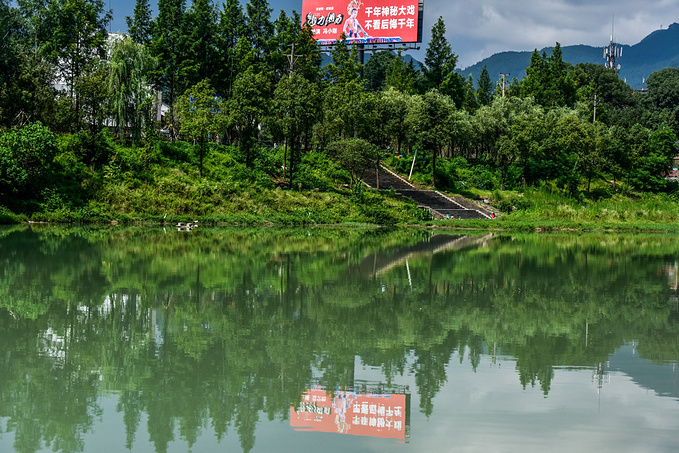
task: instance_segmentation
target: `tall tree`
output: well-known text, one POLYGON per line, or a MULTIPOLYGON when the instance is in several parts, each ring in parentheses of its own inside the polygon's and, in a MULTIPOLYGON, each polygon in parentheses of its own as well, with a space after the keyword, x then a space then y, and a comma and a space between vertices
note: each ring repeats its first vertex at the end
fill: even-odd
POLYGON ((369 91, 381 91, 384 87, 386 83, 386 75, 393 61, 397 57, 390 51, 380 51, 373 54, 368 60, 364 66, 363 71, 363 75, 365 79, 366 87, 369 91))
POLYGON ((246 22, 239 0, 226 0, 220 15, 219 30, 218 37, 219 59, 220 63, 216 70, 216 75, 213 85, 216 91, 226 96, 230 96, 233 82, 237 74, 236 54, 238 42, 246 33, 246 22))
POLYGON ((270 19, 272 10, 267 0, 250 0, 246 5, 246 36, 255 53, 255 63, 260 65, 260 69, 264 69, 263 65, 270 50, 270 41, 274 35, 274 25, 270 19))
POLYGON ((477 81, 476 97, 479 105, 488 105, 491 103, 493 92, 493 87, 490 76, 487 69, 486 65, 484 65, 477 81))
POLYGON ((349 47, 344 39, 340 39, 335 44, 331 51, 332 62, 326 66, 327 74, 329 80, 334 83, 343 84, 360 80, 362 67, 358 60, 358 53, 355 45, 349 47))
POLYGON ((148 45, 151 41, 152 36, 151 31, 151 25, 152 21, 151 10, 149 0, 136 0, 133 15, 132 17, 128 16, 126 18, 126 22, 130 36, 137 44, 148 45))
POLYGON ((191 6, 185 15, 184 22, 187 31, 186 42, 185 59, 182 63, 181 73, 187 85, 193 86, 206 79, 214 78, 218 63, 218 46, 217 35, 218 25, 216 21, 217 11, 210 0, 193 0, 191 6))
POLYGON ((81 101, 77 86, 78 79, 96 70, 97 66, 97 59, 105 57, 107 37, 106 27, 111 18, 111 12, 104 10, 104 0, 55 0, 50 3, 47 12, 47 19, 52 29, 52 38, 46 42, 43 49, 46 55, 56 66, 69 94, 73 97, 76 119, 79 123, 81 119, 81 101))
POLYGON ((130 128, 131 136, 135 143, 140 142, 144 121, 148 116, 143 113, 150 109, 152 93, 149 82, 149 75, 155 63, 144 46, 135 42, 130 36, 114 41, 111 46, 109 64, 108 85, 114 120, 118 134, 121 139, 125 136, 126 128, 130 128))
POLYGON ((432 28, 432 36, 425 54, 425 63, 423 71, 425 86, 427 90, 435 88, 441 93, 452 97, 457 107, 462 105, 464 98, 464 80, 455 70, 458 57, 452 51, 450 44, 445 36, 446 32, 446 28, 443 18, 439 18, 432 28))
POLYGON ((7 124, 9 119, 5 117, 4 110, 10 107, 7 95, 10 86, 14 84, 16 75, 19 72, 21 63, 21 44, 19 39, 21 31, 20 18, 18 10, 9 6, 4 0, 0 0, 0 124, 7 124))
POLYGON ((185 57, 184 50, 184 21, 183 17, 185 13, 183 0, 158 0, 158 14, 152 25, 152 35, 151 52, 153 57, 157 59, 157 67, 153 74, 154 86, 163 92, 163 100, 171 106, 165 120, 171 137, 176 137, 174 110, 174 105, 178 94, 182 92, 183 82, 180 77, 180 68, 185 57))
POLYGON ((417 75, 411 60, 409 64, 405 63, 401 55, 401 51, 399 50, 398 55, 392 61, 386 72, 385 83, 386 88, 392 87, 397 90, 409 94, 413 94, 415 91, 415 82, 417 75))
POLYGON ((533 96, 539 104, 544 105, 545 94, 547 79, 547 57, 545 53, 540 54, 535 48, 532 54, 529 65, 526 69, 526 74, 521 83, 521 97, 533 96))
POLYGON ((206 144, 210 138, 223 130, 226 122, 226 115, 225 102, 222 97, 215 94, 207 79, 189 88, 179 99, 177 108, 181 126, 180 133, 187 138, 197 142, 199 154, 199 176, 203 177, 203 162, 206 151, 206 144))
POLYGON ((294 72, 287 77, 282 78, 277 85, 274 94, 271 109, 271 114, 269 122, 273 125, 272 129, 278 131, 279 138, 286 140, 290 154, 290 162, 288 166, 286 162, 287 154, 284 158, 284 167, 290 168, 288 174, 290 187, 292 187, 297 156, 297 151, 301 146, 303 140, 310 135, 314 121, 318 115, 320 94, 315 84, 309 81, 298 73, 294 72))
POLYGON ((540 105, 547 108, 566 106, 573 107, 575 100, 576 90, 575 83, 569 75, 570 67, 562 58, 562 51, 558 41, 549 57, 544 52, 541 54, 535 49, 531 56, 530 64, 526 70, 526 75, 521 83, 521 97, 533 96, 540 105))
POLYGON ((291 16, 281 11, 275 22, 275 35, 270 42, 271 48, 268 59, 268 66, 274 73, 277 80, 288 76, 293 70, 308 80, 314 82, 320 81, 321 73, 320 67, 322 62, 319 46, 314 38, 311 28, 306 24, 300 29, 301 17, 296 11, 291 16))
POLYGON ((478 107, 478 101, 476 97, 476 93, 474 89, 474 83, 473 79, 472 74, 469 74, 468 78, 465 84, 464 107, 466 111, 473 113, 478 107))
POLYGON ((234 82, 233 93, 227 104, 229 117, 228 122, 237 130, 239 149, 247 168, 252 167, 258 151, 259 127, 269 111, 271 94, 269 80, 264 73, 254 73, 254 68, 250 67, 246 71, 239 73, 234 82))
POLYGON ((421 126, 419 140, 423 148, 431 153, 432 173, 432 185, 436 187, 437 158, 445 144, 448 143, 449 129, 449 120, 453 111, 455 110, 455 106, 451 98, 442 94, 435 89, 431 89, 423 97, 422 110, 420 116, 421 126))

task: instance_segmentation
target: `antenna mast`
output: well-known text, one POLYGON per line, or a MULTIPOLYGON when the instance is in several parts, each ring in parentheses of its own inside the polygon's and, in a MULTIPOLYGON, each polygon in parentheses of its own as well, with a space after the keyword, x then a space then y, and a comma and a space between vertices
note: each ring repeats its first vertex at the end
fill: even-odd
POLYGON ((622 57, 622 46, 620 46, 614 42, 614 19, 613 17, 610 41, 609 46, 604 48, 604 58, 606 61, 605 66, 608 68, 614 69, 617 74, 620 70, 620 64, 616 64, 616 58, 622 57))

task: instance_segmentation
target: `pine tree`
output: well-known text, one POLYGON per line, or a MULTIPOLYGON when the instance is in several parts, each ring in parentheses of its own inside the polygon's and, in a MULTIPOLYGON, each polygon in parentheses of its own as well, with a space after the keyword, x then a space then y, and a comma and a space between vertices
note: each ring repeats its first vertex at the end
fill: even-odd
POLYGON ((136 0, 133 17, 127 16, 126 21, 130 37, 138 44, 147 45, 151 42, 151 10, 148 0, 136 0))
POLYGON ((193 86, 204 80, 209 80, 214 78, 217 68, 218 58, 217 25, 216 21, 217 13, 216 9, 210 0, 193 0, 192 5, 186 13, 184 21, 186 29, 186 58, 182 63, 181 73, 185 79, 185 85, 193 86))
POLYGON ((478 103, 481 106, 490 104, 492 100, 493 88, 492 84, 486 65, 484 65, 477 81, 477 86, 476 95, 478 103))
POLYGON ((174 120, 174 104, 178 96, 186 87, 180 77, 180 67, 185 58, 184 49, 184 0, 158 0, 158 14, 152 25, 152 40, 151 47, 152 55, 158 60, 157 69, 152 76, 157 89, 162 90, 164 100, 171 107, 166 120, 172 138, 176 135, 174 120))
POLYGON ((270 52, 270 41, 274 34, 274 26, 270 19, 271 9, 267 0, 251 0, 246 6, 246 35, 252 47, 255 51, 255 58, 257 63, 264 63, 266 55, 270 52))
POLYGON ((465 84, 465 88, 464 105, 465 110, 471 113, 475 111, 479 107, 478 102, 474 88, 474 84, 472 74, 469 74, 468 78, 465 84))
POLYGON ((440 16, 438 20, 432 28, 432 36, 426 51, 425 60, 424 74, 428 89, 435 88, 440 90, 443 83, 454 72, 458 57, 453 53, 450 45, 445 36, 446 29, 443 18, 440 16))
POLYGON ((400 50, 397 57, 393 59, 387 70, 385 82, 386 88, 392 87, 403 93, 414 94, 415 90, 415 76, 410 65, 406 64, 403 59, 400 50))
POLYGON ((234 79, 238 73, 237 67, 236 52, 239 40, 246 35, 246 23, 242 8, 238 0, 226 0, 222 11, 220 15, 219 30, 219 59, 220 63, 217 69, 217 74, 213 84, 216 91, 225 95, 230 95, 234 79))
POLYGON ((358 55, 355 44, 350 49, 343 37, 338 40, 331 51, 332 63, 327 65, 328 77, 332 83, 344 84, 360 80, 362 66, 358 60, 358 55))

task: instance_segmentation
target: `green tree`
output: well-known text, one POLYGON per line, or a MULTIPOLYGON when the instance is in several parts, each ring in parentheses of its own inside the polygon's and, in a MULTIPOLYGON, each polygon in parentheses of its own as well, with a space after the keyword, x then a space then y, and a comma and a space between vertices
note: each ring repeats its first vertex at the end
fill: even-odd
POLYGON ((426 51, 423 72, 426 90, 434 88, 443 94, 450 96, 454 101, 458 109, 462 105, 464 98, 464 80, 455 70, 458 58, 458 56, 452 52, 452 49, 445 35, 446 29, 443 17, 439 18, 432 28, 432 35, 426 51))
POLYGON ((185 58, 184 25, 184 19, 185 9, 183 0, 158 0, 158 13, 151 27, 152 31, 151 54, 157 61, 156 70, 151 74, 155 87, 162 91, 163 101, 169 105, 169 110, 165 118, 165 122, 171 138, 175 138, 177 132, 175 122, 174 106, 178 95, 185 90, 186 86, 181 78, 180 69, 185 58))
POLYGON ((216 76, 213 82, 216 90, 224 95, 230 96, 232 88, 233 82, 237 74, 236 51, 239 40, 245 35, 246 31, 245 18, 239 0, 226 0, 220 15, 219 30, 218 37, 220 56, 220 63, 217 68, 216 76))
POLYGON ((535 48, 532 54, 529 65, 526 69, 526 74, 521 83, 521 97, 533 96, 539 104, 544 105, 545 99, 545 94, 548 74, 547 65, 547 57, 545 53, 540 54, 535 48))
POLYGON ((648 131, 644 133, 643 129, 638 129, 637 146, 641 145, 637 155, 636 164, 632 169, 632 176, 631 181, 634 187, 640 190, 652 192, 665 191, 668 187, 668 182, 664 177, 670 166, 672 158, 677 154, 677 136, 670 126, 664 126, 652 131, 648 131), (642 142, 646 137, 646 143, 642 142))
POLYGON ((345 39, 341 39, 336 42, 331 51, 332 62, 326 66, 327 76, 328 80, 333 83, 342 85, 351 82, 357 82, 361 77, 362 66, 358 60, 358 54, 355 44, 349 48, 345 39))
POLYGON ((380 91, 385 87, 387 73, 393 62, 396 57, 391 51, 380 51, 373 54, 368 60, 364 66, 363 71, 363 75, 368 91, 380 91))
POLYGON ((360 136, 368 123, 366 116, 370 113, 366 107, 367 94, 360 80, 353 80, 341 84, 337 83, 329 86, 323 91, 322 120, 315 131, 316 139, 321 148, 333 141, 360 136))
POLYGON ((32 123, 19 129, 15 129, 0 135, 0 191, 6 203, 10 202, 16 208, 16 203, 39 195, 43 188, 47 187, 52 166, 52 162, 57 152, 57 139, 51 131, 40 123, 32 123))
POLYGON ((254 72, 254 68, 250 68, 237 76, 234 82, 233 93, 227 104, 229 124, 235 128, 237 132, 239 149, 247 168, 252 167, 256 158, 259 135, 259 127, 269 112, 271 92, 269 80, 265 74, 254 72))
POLYGON ((150 44, 152 37, 152 32, 151 28, 152 18, 149 0, 136 0, 133 15, 132 17, 128 16, 126 18, 126 22, 130 36, 136 44, 146 45, 150 44))
POLYGON ((476 95, 479 105, 488 105, 491 103, 493 94, 493 88, 490 76, 487 69, 485 64, 478 78, 477 83, 476 95))
POLYGON ((396 154, 401 155, 401 147, 408 134, 407 120, 408 110, 411 95, 391 87, 380 94, 378 103, 386 134, 396 143, 396 154))
POLYGON ((648 101, 652 108, 659 109, 664 109, 675 110, 679 105, 679 68, 670 67, 662 69, 651 74, 646 81, 648 89, 648 101))
POLYGON ((399 49, 397 57, 392 60, 390 65, 387 69, 385 79, 385 88, 393 88, 404 93, 411 94, 415 94, 415 82, 417 75, 411 60, 410 61, 411 64, 406 64, 401 56, 401 52, 399 49))
POLYGON ((465 91, 463 107, 469 112, 473 113, 477 109, 479 105, 474 88, 474 84, 472 74, 470 74, 465 84, 465 91))
POLYGON ((184 15, 184 25, 187 31, 185 57, 181 65, 181 74, 185 85, 193 86, 206 79, 213 80, 218 66, 218 46, 217 35, 218 25, 216 21, 217 15, 217 10, 210 0, 192 0, 192 4, 184 15))
POLYGON ((131 137, 137 145, 140 141, 145 120, 149 117, 148 112, 152 104, 152 91, 150 87, 150 74, 154 67, 154 61, 148 53, 145 47, 137 43, 130 37, 125 37, 112 42, 110 51, 108 85, 114 120, 119 138, 123 140, 128 126, 131 133, 131 137))
MULTIPOLYGON (((320 103, 320 95, 316 85, 294 71, 289 77, 282 78, 277 85, 274 93, 269 120, 277 134, 279 139, 283 139, 287 142, 286 153, 289 148, 290 154, 288 175, 290 188, 293 184, 295 166, 297 159, 297 151, 301 146, 304 140, 308 140, 312 130, 314 122, 318 115, 320 103)), ((287 155, 284 155, 284 169, 287 164, 287 155)))
POLYGON ((350 189, 353 189, 355 183, 359 181, 363 174, 367 169, 374 168, 376 160, 377 162, 381 154, 378 147, 360 138, 350 138, 333 142, 328 146, 327 151, 328 155, 339 162, 342 167, 349 171, 351 176, 350 183, 350 189))
POLYGON ((188 89, 179 99, 177 109, 181 127, 180 131, 181 135, 198 143, 199 159, 199 172, 201 179, 203 176, 203 163, 206 152, 206 143, 223 130, 226 120, 225 103, 221 96, 215 94, 207 79, 188 89))
POLYGON ((111 18, 111 13, 104 10, 104 0, 55 0, 49 3, 46 19, 50 25, 52 33, 52 38, 44 43, 43 52, 58 69, 58 77, 64 80, 68 95, 72 96, 77 123, 74 127, 78 126, 82 120, 81 107, 81 94, 78 89, 79 78, 96 71, 98 60, 105 57, 105 48, 107 37, 106 27, 111 18))
POLYGON ((421 107, 422 109, 419 119, 422 125, 420 129, 419 137, 419 141, 422 147, 431 153, 432 173, 432 186, 436 187, 437 158, 446 144, 449 143, 449 120, 452 113, 456 108, 451 98, 442 94, 435 89, 433 89, 424 94, 421 107))
POLYGON ((258 70, 262 72, 265 68, 264 64, 271 49, 271 40, 274 35, 274 25, 270 19, 272 9, 270 8, 267 0, 250 0, 246 5, 245 9, 246 13, 246 36, 251 47, 254 51, 255 63, 259 66, 258 70))
POLYGON ((576 84, 570 76, 570 66, 562 58, 561 45, 557 42, 549 57, 544 52, 540 54, 536 48, 531 56, 530 64, 526 70, 526 75, 521 83, 521 97, 533 96, 540 105, 547 108, 552 108, 566 106, 571 107, 575 104, 576 92, 576 84))

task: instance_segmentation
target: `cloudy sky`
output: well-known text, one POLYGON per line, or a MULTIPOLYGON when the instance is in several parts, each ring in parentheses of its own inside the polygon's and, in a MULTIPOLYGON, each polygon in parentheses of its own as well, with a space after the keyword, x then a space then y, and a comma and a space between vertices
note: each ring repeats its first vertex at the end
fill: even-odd
MULTIPOLYGON (((458 67, 464 68, 496 53, 509 50, 516 51, 530 51, 553 45, 558 41, 562 46, 584 44, 602 47, 609 42, 613 20, 615 40, 620 43, 633 45, 655 30, 668 27, 672 22, 679 22, 679 0, 653 0, 649 2, 622 0, 481 0, 475 1, 425 0, 424 49, 429 39, 431 27, 441 15, 445 20, 448 39, 455 53, 459 56, 458 67)), ((106 0, 114 11, 113 31, 126 31, 125 16, 132 15, 135 0, 106 0)), ((301 11, 302 0, 270 0, 274 18, 280 9, 301 11)), ((422 50, 414 57, 423 58, 422 50)), ((155 0, 150 3, 155 7, 155 0)))

